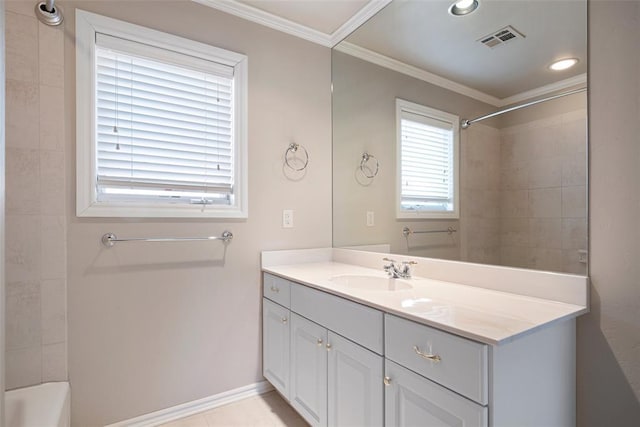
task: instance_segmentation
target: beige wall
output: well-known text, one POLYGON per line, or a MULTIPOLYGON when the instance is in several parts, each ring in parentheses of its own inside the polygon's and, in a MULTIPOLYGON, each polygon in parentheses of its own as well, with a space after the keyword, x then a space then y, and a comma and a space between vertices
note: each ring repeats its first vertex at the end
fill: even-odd
POLYGON ((578 426, 583 427, 622 426, 640 426, 640 158, 640 56, 637 51, 640 44, 640 1, 591 1, 589 11, 590 37, 589 67, 590 89, 589 97, 590 143, 590 244, 591 314, 579 318, 577 354, 578 364, 578 426))
MULTIPOLYGON (((65 9, 65 55, 68 150, 68 182, 75 183, 75 151, 74 122, 75 73, 74 68, 74 6, 80 8, 185 37, 248 55, 249 71, 249 220, 188 220, 82 219, 68 214, 69 375, 73 392, 72 415, 74 426, 102 425, 219 393, 263 380, 261 372, 260 250, 331 246, 331 195, 330 50, 189 1, 128 2, 62 2, 65 9), (100 243, 100 236, 109 231, 121 236, 181 236, 218 234, 228 228, 236 236, 226 248, 219 242, 161 243, 129 243, 106 249, 100 243), (306 147, 311 157, 306 175, 298 181, 288 180, 282 170, 284 151, 293 139, 306 147), (281 229, 282 209, 293 209, 295 228, 281 229)), ((74 213, 74 199, 70 197, 68 211, 74 213)), ((69 184, 70 195, 75 189, 69 184)))
MULTIPOLYGON (((5 237, 5 133, 4 129, 5 117, 5 12, 4 2, 0 2, 0 121, 3 125, 0 131, 0 319, 6 321, 5 314, 5 263, 4 259, 5 237)), ((0 326, 0 392, 5 391, 5 328, 0 326)), ((0 399, 0 426, 4 418, 4 399, 0 399)))
POLYGON ((8 389, 46 382, 67 380, 66 321, 66 232, 64 114, 63 34, 61 29, 48 27, 38 22, 30 2, 6 2, 6 156, 7 160, 6 175, 7 194, 6 203, 6 385, 8 389))

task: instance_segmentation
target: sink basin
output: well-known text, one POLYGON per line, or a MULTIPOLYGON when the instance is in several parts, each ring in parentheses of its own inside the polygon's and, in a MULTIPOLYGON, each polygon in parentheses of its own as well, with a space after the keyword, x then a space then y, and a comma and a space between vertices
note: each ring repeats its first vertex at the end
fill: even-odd
POLYGON ((404 280, 384 277, 363 275, 339 275, 337 276, 333 276, 330 280, 335 283, 349 288, 376 291, 392 291, 407 290, 414 287, 408 282, 404 280))

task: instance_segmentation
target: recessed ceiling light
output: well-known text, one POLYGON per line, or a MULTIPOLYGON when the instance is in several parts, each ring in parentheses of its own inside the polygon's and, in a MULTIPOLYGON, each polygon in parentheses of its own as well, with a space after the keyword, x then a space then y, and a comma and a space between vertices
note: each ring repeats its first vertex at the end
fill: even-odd
POLYGON ((566 58, 568 59, 563 59, 553 62, 550 66, 549 64, 549 69, 553 70, 554 71, 561 71, 570 68, 578 63, 580 61, 576 58, 566 58))
POLYGON ((478 8, 479 4, 477 0, 459 0, 450 6, 449 13, 455 16, 463 16, 469 14, 474 11, 478 8))

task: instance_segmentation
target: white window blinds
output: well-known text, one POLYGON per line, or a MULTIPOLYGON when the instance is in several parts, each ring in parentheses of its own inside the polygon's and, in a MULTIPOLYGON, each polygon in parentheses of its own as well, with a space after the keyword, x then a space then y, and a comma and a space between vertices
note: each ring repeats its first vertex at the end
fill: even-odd
POLYGON ((102 34, 96 34, 96 146, 97 196, 99 201, 109 200, 209 204, 232 204, 234 191, 233 96, 233 67, 154 47, 102 34))
POLYGON ((429 211, 452 211, 454 202, 454 160, 453 123, 406 111, 402 111, 400 119, 401 169, 401 206, 402 210, 429 211))

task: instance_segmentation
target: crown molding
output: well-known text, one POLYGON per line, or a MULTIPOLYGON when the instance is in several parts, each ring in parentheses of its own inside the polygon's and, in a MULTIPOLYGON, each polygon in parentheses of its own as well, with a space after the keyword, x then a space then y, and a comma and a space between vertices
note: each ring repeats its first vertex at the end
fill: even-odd
POLYGON ((500 100, 500 107, 526 101, 539 97, 551 94, 558 91, 568 89, 580 85, 587 85, 587 74, 584 73, 579 75, 556 82, 517 94, 500 100))
POLYGON ((495 106, 499 106, 501 101, 500 99, 477 90, 445 78, 380 54, 347 42, 342 42, 334 48, 337 50, 383 67, 396 71, 455 92, 495 106))
POLYGON ((339 43, 359 27, 394 0, 371 0, 362 8, 340 27, 332 33, 330 37, 331 41, 331 47, 333 47, 339 43))
POLYGON ((312 29, 308 27, 239 2, 232 0, 191 0, 197 3, 222 11, 265 26, 312 42, 329 48, 333 47, 332 37, 328 34, 312 29))

